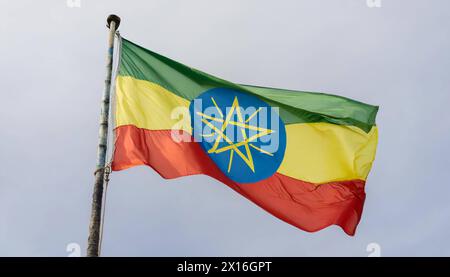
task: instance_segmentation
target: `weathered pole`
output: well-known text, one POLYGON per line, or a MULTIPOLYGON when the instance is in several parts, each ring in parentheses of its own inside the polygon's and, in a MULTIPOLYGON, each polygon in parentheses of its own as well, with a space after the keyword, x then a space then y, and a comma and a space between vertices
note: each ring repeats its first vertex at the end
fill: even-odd
POLYGON ((106 69, 106 75, 103 95, 101 107, 101 112, 99 125, 99 136, 97 152, 97 161, 95 175, 95 180, 93 194, 89 232, 87 252, 87 257, 95 257, 99 256, 100 233, 101 223, 104 182, 106 159, 107 148, 108 126, 111 82, 112 76, 113 57, 115 33, 120 24, 120 18, 114 14, 107 17, 107 26, 109 30, 108 47, 106 69))

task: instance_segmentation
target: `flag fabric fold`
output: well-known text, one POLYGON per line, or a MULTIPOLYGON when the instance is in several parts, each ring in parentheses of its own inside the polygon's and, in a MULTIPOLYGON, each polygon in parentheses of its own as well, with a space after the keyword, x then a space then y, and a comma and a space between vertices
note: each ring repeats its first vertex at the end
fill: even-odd
POLYGON ((331 225, 339 225, 348 235, 354 235, 362 213, 365 196, 365 183, 375 157, 378 136, 375 118, 379 107, 370 105, 335 95, 235 84, 207 74, 150 51, 122 38, 119 68, 115 83, 115 138, 113 154, 112 169, 116 171, 139 165, 149 165, 163 177, 168 179, 197 174, 207 175, 223 183, 276 217, 305 231, 313 232, 331 225))

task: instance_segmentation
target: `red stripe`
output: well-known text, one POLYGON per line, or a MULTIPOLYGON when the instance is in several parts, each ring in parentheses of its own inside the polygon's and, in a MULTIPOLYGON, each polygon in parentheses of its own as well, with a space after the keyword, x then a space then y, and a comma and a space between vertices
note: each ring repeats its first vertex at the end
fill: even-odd
POLYGON ((354 235, 356 228, 360 219, 365 198, 364 186, 365 182, 361 180, 342 181, 319 185, 299 180, 277 173, 265 180, 250 184, 239 184, 232 181, 223 174, 196 142, 176 142, 172 139, 170 130, 152 130, 140 129, 134 126, 129 125, 116 128, 116 141, 112 169, 116 171, 139 165, 148 165, 158 172, 161 176, 168 179, 197 174, 203 174, 208 175, 224 183, 259 206, 275 216, 303 230, 311 232, 317 231, 331 225, 339 225, 348 235, 354 235))

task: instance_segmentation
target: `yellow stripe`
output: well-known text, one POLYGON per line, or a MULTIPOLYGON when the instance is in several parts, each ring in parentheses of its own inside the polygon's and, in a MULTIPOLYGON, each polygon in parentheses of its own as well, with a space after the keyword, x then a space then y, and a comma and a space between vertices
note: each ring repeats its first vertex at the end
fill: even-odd
POLYGON ((368 174, 375 156, 378 136, 377 127, 373 127, 371 131, 367 133, 354 126, 345 126, 326 123, 301 123, 286 125, 287 139, 287 144, 284 158, 278 172, 288 176, 310 182, 319 183, 357 179, 366 180, 368 174))
POLYGON ((116 106, 115 115, 116 127, 124 125, 133 125, 137 127, 152 130, 159 130, 182 129, 191 133, 190 120, 183 120, 183 118, 189 117, 189 101, 177 95, 154 83, 135 79, 131 77, 118 76, 116 83, 116 106))
MULTIPOLYGON (((357 179, 365 180, 370 169, 375 156, 377 141, 377 127, 373 128, 368 134, 356 127, 338 125, 327 123, 298 123, 286 125, 287 137, 287 146, 284 158, 278 172, 291 177, 305 181, 316 183, 357 179)), ((189 114, 189 101, 184 99, 156 84, 149 82, 128 77, 118 76, 116 86, 116 127, 123 125, 133 125, 137 127, 152 130, 182 129, 191 133, 189 114), (184 113, 177 108, 184 107, 184 113)))

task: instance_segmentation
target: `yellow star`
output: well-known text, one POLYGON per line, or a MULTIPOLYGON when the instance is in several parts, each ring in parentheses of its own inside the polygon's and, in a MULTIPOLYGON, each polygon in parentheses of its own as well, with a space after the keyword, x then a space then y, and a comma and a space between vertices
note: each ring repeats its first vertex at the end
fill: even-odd
POLYGON ((217 135, 213 145, 208 151, 208 153, 213 153, 218 154, 226 151, 230 151, 230 156, 228 166, 228 172, 230 172, 233 160, 233 156, 235 152, 240 156, 253 172, 255 172, 253 159, 250 147, 255 149, 264 154, 272 156, 274 155, 258 147, 251 143, 260 137, 273 133, 275 131, 268 129, 248 124, 247 124, 261 109, 256 110, 245 122, 242 115, 237 97, 235 97, 231 108, 225 119, 222 112, 213 97, 210 98, 218 111, 220 118, 210 116, 200 112, 196 113, 202 117, 202 122, 212 129, 213 133, 210 135, 204 135, 204 137, 217 135), (227 136, 224 132, 228 125, 232 125, 240 127, 243 140, 235 143, 227 136), (247 138, 246 129, 259 132, 254 135, 247 138), (228 143, 228 145, 220 148, 218 148, 221 138, 228 143), (223 123, 220 129, 215 126, 211 123, 213 121, 223 123), (235 110, 239 121, 232 121, 231 118, 235 110), (245 148, 245 154, 238 148, 242 146, 245 148))

